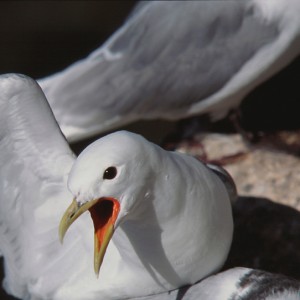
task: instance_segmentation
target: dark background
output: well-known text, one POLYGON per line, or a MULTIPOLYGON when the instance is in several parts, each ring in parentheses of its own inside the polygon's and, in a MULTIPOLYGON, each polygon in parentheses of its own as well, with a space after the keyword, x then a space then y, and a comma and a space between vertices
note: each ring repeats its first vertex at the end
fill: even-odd
MULTIPOLYGON (((0 1, 0 74, 14 72, 23 73, 37 79, 63 69, 73 62, 88 55, 93 50, 100 46, 123 22, 134 5, 137 1, 0 1)), ((293 64, 249 95, 242 105, 243 123, 246 128, 261 130, 294 129, 299 128, 299 81, 300 59, 297 59, 293 64)), ((161 136, 163 131, 167 131, 173 128, 173 124, 166 122, 141 122, 125 128, 142 133, 156 142, 161 136)), ((9 297, 1 290, 0 299, 14 299, 9 297)), ((84 144, 76 145, 72 148, 79 152, 84 144)), ((222 124, 217 127, 222 128, 222 124)))
POLYGON ((88 55, 93 50, 100 46, 123 22, 136 1, 0 1, 0 34, 1 40, 0 58, 1 56, 0 69, 1 73, 10 72, 22 72, 34 78, 42 77, 64 68, 73 62, 88 55))

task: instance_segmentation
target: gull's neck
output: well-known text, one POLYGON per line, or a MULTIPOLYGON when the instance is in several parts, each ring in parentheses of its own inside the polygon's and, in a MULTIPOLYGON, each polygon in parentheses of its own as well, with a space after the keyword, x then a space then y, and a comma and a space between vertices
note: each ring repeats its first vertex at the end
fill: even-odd
MULTIPOLYGON (((222 197, 226 197, 226 190, 221 181, 216 180, 216 175, 200 164, 195 159, 177 154, 168 154, 155 148, 152 154, 157 156, 153 161, 158 163, 152 168, 153 173, 143 194, 145 195, 142 208, 139 212, 139 218, 127 221, 120 225, 121 229, 114 237, 114 243, 119 250, 123 261, 129 264, 130 268, 145 269, 155 282, 159 283, 163 289, 169 289, 197 281, 209 273, 217 270, 226 258, 218 257, 220 252, 224 252, 223 247, 218 244, 223 235, 227 236, 232 229, 232 224, 224 224, 220 212, 224 211, 225 215, 231 214, 230 207, 228 203, 215 194, 219 188, 223 191, 222 197), (211 226, 212 221, 215 225, 216 229, 211 226), (216 186, 211 186, 212 179, 216 186)), ((224 243, 224 247, 229 248, 230 241, 224 243)))

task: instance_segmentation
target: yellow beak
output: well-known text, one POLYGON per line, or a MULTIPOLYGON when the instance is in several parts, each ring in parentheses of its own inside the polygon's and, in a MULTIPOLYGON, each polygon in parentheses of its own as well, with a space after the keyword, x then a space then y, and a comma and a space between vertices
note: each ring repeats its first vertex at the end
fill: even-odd
POLYGON ((114 225, 118 215, 120 209, 120 205, 117 199, 112 198, 108 198, 104 197, 106 198, 95 199, 87 202, 81 205, 79 205, 75 197, 71 205, 67 209, 62 218, 59 227, 59 237, 61 242, 63 242, 64 237, 67 231, 70 226, 80 215, 88 210, 90 211, 93 220, 94 226, 94 269, 97 276, 99 275, 99 271, 109 242, 111 240, 114 230, 114 225))

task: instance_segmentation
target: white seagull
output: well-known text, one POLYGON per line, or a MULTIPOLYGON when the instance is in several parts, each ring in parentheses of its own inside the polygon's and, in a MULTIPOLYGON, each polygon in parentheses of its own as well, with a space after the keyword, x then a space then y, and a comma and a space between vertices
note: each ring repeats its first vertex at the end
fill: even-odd
POLYGON ((225 261, 231 244, 233 224, 230 200, 234 195, 232 188, 227 191, 226 174, 215 167, 205 165, 191 156, 164 150, 138 135, 123 131, 106 136, 87 147, 76 159, 61 132, 53 116, 42 91, 35 81, 23 75, 10 74, 0 76, 0 154, 1 165, 0 174, 0 251, 5 260, 5 274, 4 287, 8 293, 23 299, 49 299, 53 300, 80 299, 126 299, 166 292, 187 284, 192 284, 219 270, 225 261), (70 225, 78 217, 61 246, 57 234, 59 229, 61 240, 70 225), (98 279, 95 275, 92 264, 93 251, 95 273, 101 269, 98 279), (89 209, 92 218, 87 214, 78 216, 89 209), (66 211, 73 197, 73 202, 66 211))
POLYGON ((222 118, 233 108, 237 107, 242 100, 250 91, 291 62, 300 52, 300 0, 206 1, 148 1, 140 3, 123 26, 112 35, 102 46, 87 57, 73 64, 66 69, 39 81, 60 126, 67 139, 72 142, 142 119, 160 119, 175 120, 200 114, 209 114, 216 120, 222 118))

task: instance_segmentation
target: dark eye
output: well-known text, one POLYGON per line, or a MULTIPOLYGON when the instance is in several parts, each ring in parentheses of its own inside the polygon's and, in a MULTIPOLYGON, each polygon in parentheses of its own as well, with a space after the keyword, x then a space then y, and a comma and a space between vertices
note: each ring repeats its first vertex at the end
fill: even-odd
POLYGON ((108 180, 115 178, 117 174, 117 170, 116 167, 115 167, 111 166, 113 167, 109 167, 104 171, 103 175, 103 179, 110 179, 108 180))

